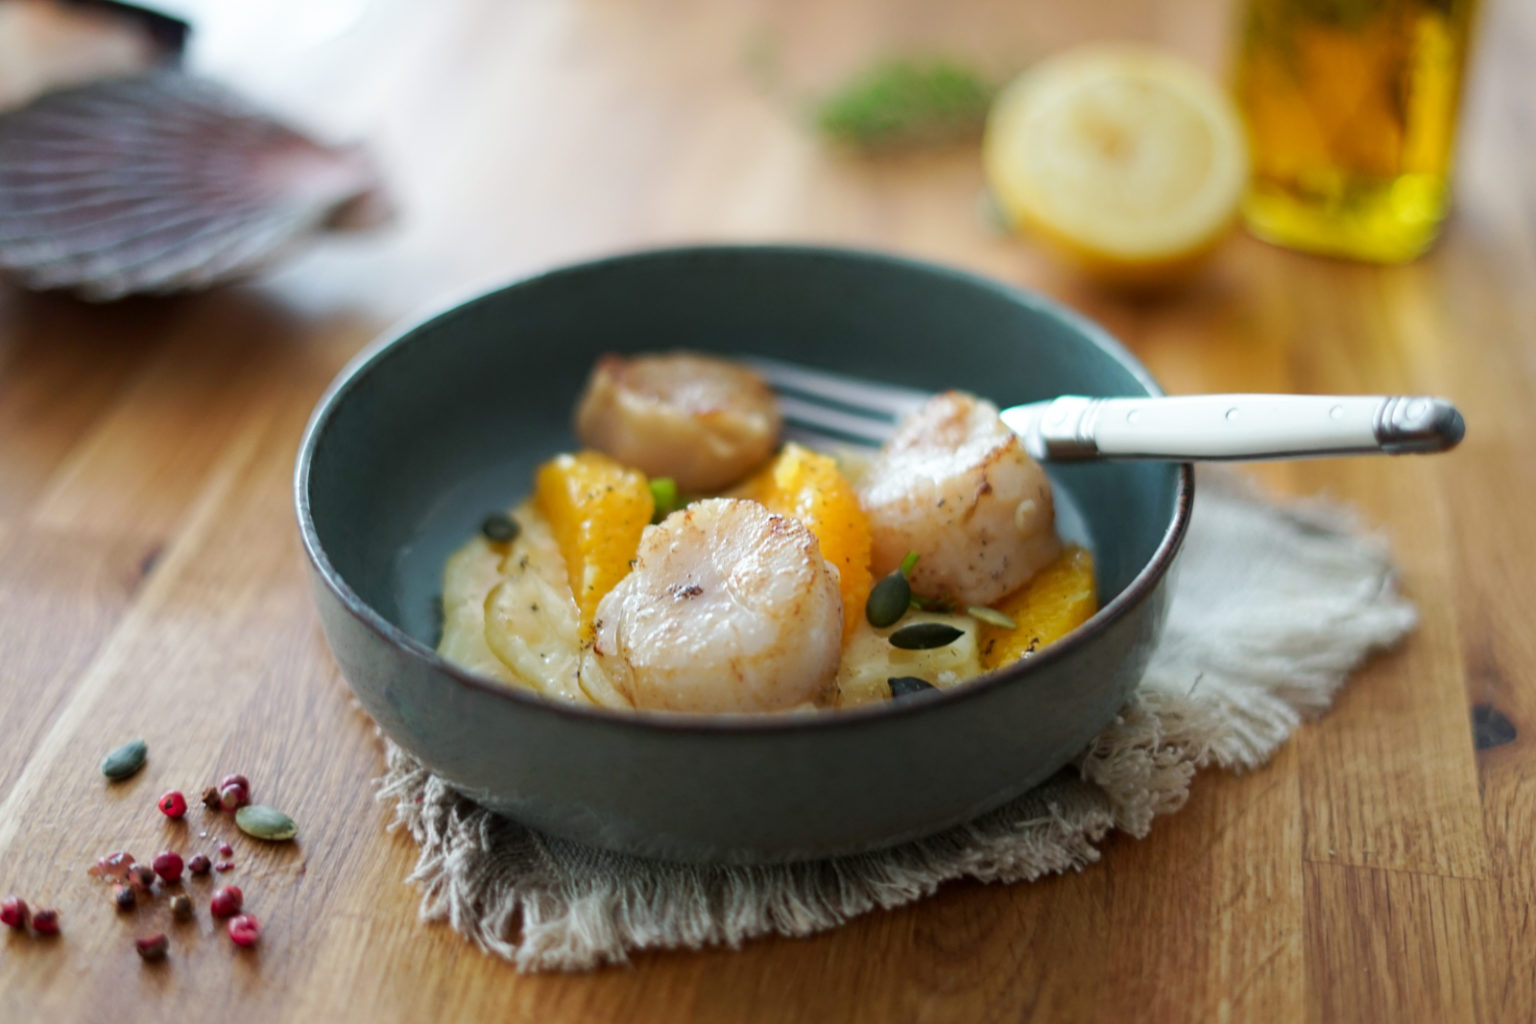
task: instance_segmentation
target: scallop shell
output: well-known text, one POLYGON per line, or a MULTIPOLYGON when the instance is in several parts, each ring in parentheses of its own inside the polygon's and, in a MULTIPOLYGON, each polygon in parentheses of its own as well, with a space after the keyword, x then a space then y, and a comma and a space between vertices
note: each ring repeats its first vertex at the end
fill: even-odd
POLYGON ((169 69, 134 77, 106 80, 49 94, 25 107, 0 116, 0 270, 32 289, 67 289, 93 300, 111 300, 133 293, 161 293, 200 288, 250 274, 307 234, 377 221, 383 206, 373 165, 358 149, 326 147, 264 115, 224 88, 169 69))

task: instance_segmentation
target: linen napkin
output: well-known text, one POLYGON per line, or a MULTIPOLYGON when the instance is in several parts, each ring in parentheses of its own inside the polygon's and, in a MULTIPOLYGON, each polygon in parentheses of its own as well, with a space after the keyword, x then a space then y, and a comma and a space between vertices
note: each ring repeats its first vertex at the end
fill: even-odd
POLYGON ((1125 709, 1064 771, 1024 796, 965 825, 889 850, 804 863, 766 866, 702 866, 637 859, 546 836, 485 810, 449 786, 388 740, 379 797, 395 805, 394 828, 404 828, 421 849, 409 881, 422 888, 422 920, 443 920, 479 946, 527 971, 580 970, 625 961, 633 950, 735 946, 769 933, 798 937, 833 928, 860 914, 918 901, 952 878, 1017 884, 1097 863, 1098 845, 1113 828, 1145 837, 1155 817, 1181 808, 1197 771, 1208 766, 1237 771, 1261 766, 1306 716, 1323 712, 1350 671, 1372 651, 1393 644, 1414 626, 1414 608, 1398 591, 1386 542, 1363 532, 1347 510, 1319 502, 1272 504, 1229 472, 1207 471, 1200 475, 1191 527, 1179 562, 1169 618, 1144 680, 1125 709))

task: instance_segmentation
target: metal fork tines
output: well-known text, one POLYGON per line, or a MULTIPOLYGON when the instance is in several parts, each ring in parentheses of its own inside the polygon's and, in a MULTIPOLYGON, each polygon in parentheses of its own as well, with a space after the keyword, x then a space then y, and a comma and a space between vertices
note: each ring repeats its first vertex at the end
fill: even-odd
POLYGON ((785 437, 810 446, 840 446, 878 447, 891 436, 898 421, 932 398, 931 393, 898 385, 886 384, 761 357, 747 357, 741 361, 761 374, 776 391, 785 423, 785 437))

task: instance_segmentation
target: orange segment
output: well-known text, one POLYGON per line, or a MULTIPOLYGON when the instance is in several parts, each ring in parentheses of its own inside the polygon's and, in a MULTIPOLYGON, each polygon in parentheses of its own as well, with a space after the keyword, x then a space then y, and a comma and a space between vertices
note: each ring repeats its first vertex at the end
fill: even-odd
POLYGON ((536 477, 535 502, 550 524, 566 566, 579 613, 583 638, 589 636, 597 604, 630 570, 643 531, 652 517, 653 501, 646 476, 598 452, 586 451, 573 455, 563 454, 541 466, 536 477))
POLYGON ((871 540, 869 527, 853 488, 832 459, 792 443, 786 445, 776 458, 742 487, 739 495, 761 503, 774 513, 799 519, 817 538, 823 557, 838 569, 845 617, 844 638, 849 637, 862 617, 871 585, 871 540))
POLYGON ((1024 586, 1006 597, 995 607, 1019 624, 1015 630, 983 624, 980 631, 980 646, 983 665, 988 670, 1004 666, 1061 638, 1091 617, 1098 608, 1092 554, 1084 548, 1073 546, 1067 548, 1024 586))

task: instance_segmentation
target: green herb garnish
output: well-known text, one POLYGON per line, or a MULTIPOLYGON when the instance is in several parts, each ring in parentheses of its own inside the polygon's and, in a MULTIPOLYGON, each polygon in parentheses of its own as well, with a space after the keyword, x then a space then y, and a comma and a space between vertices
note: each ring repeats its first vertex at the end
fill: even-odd
POLYGON ((666 477, 659 477, 649 479, 649 486, 653 500, 653 510, 652 523, 659 523, 674 511, 682 507, 686 503, 681 500, 675 479, 666 477))
POLYGON ((863 71, 823 101, 817 110, 817 121, 824 134, 837 141, 872 150, 935 145, 978 136, 997 87, 983 75, 958 62, 942 58, 884 60, 863 71))

